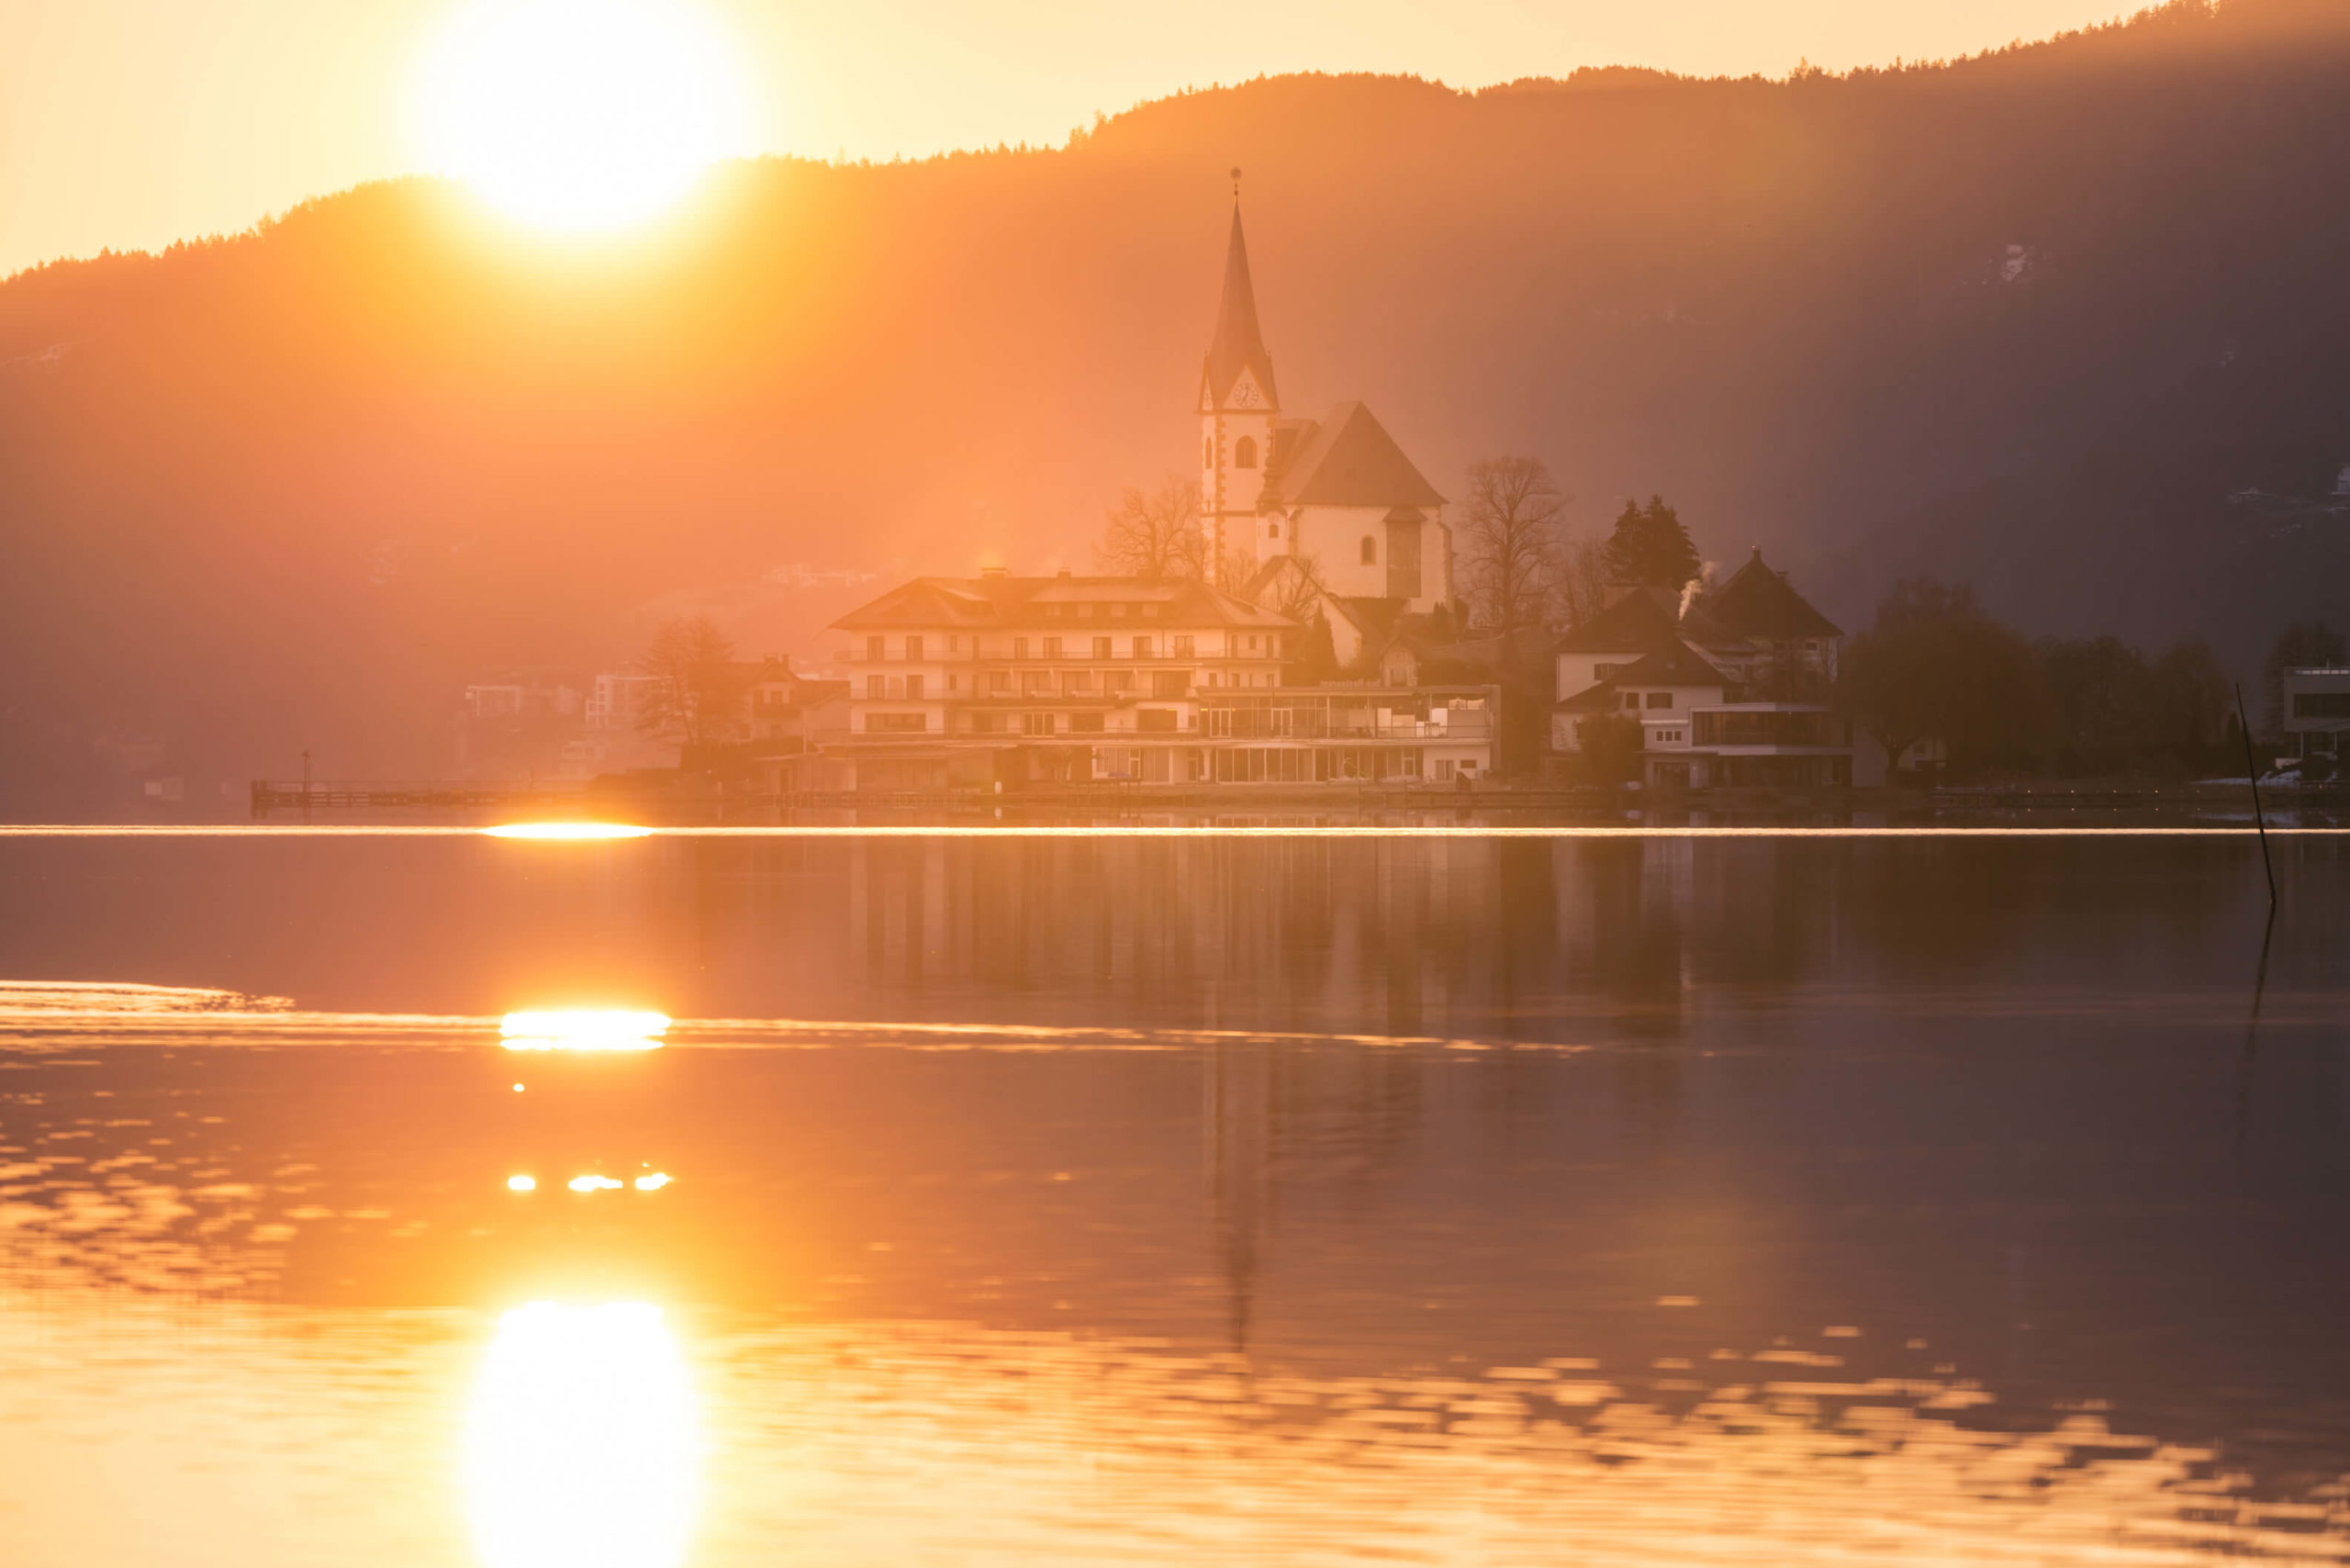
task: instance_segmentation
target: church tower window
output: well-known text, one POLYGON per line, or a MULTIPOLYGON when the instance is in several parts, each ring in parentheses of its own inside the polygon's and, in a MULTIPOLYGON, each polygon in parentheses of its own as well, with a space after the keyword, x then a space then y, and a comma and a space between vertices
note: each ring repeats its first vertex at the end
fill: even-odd
POLYGON ((1360 564, 1367 566, 1375 565, 1377 560, 1377 550, 1375 539, 1371 536, 1366 535, 1361 539, 1360 551, 1360 564))
POLYGON ((1235 465, 1241 469, 1254 469, 1257 465, 1257 447, 1253 438, 1243 436, 1237 442, 1235 449, 1235 465))
POLYGON ((1214 439, 1211 436, 1203 440, 1203 466, 1212 468, 1214 465, 1214 439))
POLYGON ((1281 536, 1281 525, 1277 521, 1269 524, 1268 532, 1268 537, 1278 540, 1281 536))

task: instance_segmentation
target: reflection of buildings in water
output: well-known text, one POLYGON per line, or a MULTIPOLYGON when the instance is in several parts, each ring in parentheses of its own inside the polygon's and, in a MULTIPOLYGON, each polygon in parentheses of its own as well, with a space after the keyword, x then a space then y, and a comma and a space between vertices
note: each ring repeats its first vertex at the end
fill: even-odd
POLYGON ((1236 1352, 1248 1350, 1256 1298, 1286 1200, 1310 1193, 1355 1205, 1387 1195, 1383 1189, 1403 1178, 1415 1158, 1427 1107, 1429 1075, 1460 1070, 1415 1051, 1377 1047, 1331 1050, 1281 1038, 1213 1042, 1203 1048, 1202 1146, 1210 1246, 1224 1280, 1227 1340, 1236 1352))

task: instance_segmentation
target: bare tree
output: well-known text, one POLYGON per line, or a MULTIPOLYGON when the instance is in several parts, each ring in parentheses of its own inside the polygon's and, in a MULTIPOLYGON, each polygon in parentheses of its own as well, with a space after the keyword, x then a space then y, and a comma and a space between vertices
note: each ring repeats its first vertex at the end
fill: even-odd
POLYGON ((1259 599, 1259 606, 1303 624, 1310 624, 1319 609, 1320 602, 1329 589, 1316 554, 1278 556, 1274 559, 1288 566, 1270 582, 1259 599))
POLYGON ((1106 515, 1102 535, 1093 550, 1097 567, 1106 575, 1136 577, 1151 580, 1165 578, 1200 579, 1207 575, 1207 544, 1201 516, 1201 491, 1196 480, 1169 476, 1154 492, 1129 487, 1106 515))
POLYGON ((1539 459, 1505 456, 1479 460, 1470 465, 1464 515, 1456 534, 1462 560, 1465 595, 1473 621, 1507 641, 1545 623, 1550 601, 1561 578, 1562 542, 1558 520, 1566 501, 1539 459))
POLYGON ((1578 537, 1565 540, 1557 553, 1550 589, 1551 611, 1562 625, 1572 628, 1595 617, 1606 608, 1610 579, 1605 547, 1599 541, 1578 537))
POLYGON ((666 620, 655 631, 641 666, 656 681, 639 711, 638 727, 642 731, 692 745, 732 739, 737 709, 748 686, 748 674, 734 661, 734 647, 707 613, 666 620))

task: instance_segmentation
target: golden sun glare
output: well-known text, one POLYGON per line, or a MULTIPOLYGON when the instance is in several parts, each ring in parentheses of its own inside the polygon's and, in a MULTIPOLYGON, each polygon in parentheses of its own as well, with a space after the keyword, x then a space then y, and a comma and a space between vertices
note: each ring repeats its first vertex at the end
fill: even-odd
POLYGON ((747 151, 747 95, 734 51, 711 20, 678 0, 481 0, 453 19, 424 62, 420 127, 428 161, 439 171, 462 175, 493 205, 532 226, 574 232, 605 231, 652 218, 682 197, 714 159, 747 151))

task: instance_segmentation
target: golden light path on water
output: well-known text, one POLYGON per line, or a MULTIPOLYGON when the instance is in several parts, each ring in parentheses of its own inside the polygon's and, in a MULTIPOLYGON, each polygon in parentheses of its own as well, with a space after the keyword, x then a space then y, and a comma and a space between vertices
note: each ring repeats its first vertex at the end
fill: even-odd
POLYGON ((631 1052, 659 1049, 672 1021, 658 1012, 613 1009, 575 1009, 554 1011, 523 1011, 506 1014, 501 1021, 500 1035, 505 1049, 515 1051, 631 1052))
POLYGON ((465 1428, 464 1466, 472 1533, 487 1568, 673 1568, 684 1559, 695 1509, 701 1454, 697 1414, 686 1361, 658 1307, 638 1302, 580 1305, 540 1301, 504 1313, 483 1366, 465 1428))
MULTIPOLYGON (((1186 825, 1131 824, 1076 825, 826 825, 623 827, 599 823, 598 833, 520 832, 514 826, 272 823, 202 825, 0 825, 0 838, 492 838, 562 843, 639 839, 994 839, 1035 838, 1104 839, 1260 838, 1344 839, 1898 839, 2257 838, 2254 825, 2125 826, 1991 826, 1373 825, 1285 824, 1186 825)), ((2268 837, 2350 837, 2350 826, 2271 825, 2266 831, 2268 837)))

